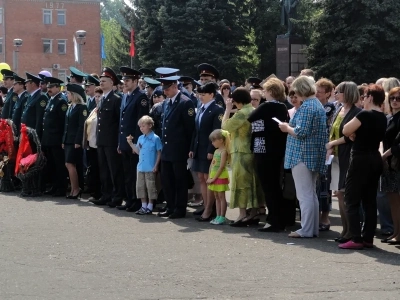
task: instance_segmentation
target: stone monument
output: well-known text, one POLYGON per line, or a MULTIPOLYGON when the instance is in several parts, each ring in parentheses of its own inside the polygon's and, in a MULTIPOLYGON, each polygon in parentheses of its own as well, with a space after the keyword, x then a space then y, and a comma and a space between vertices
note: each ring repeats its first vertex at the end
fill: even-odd
POLYGON ((276 63, 277 77, 283 80, 288 76, 298 76, 301 70, 307 67, 307 61, 305 51, 306 46, 303 38, 296 33, 296 28, 291 19, 297 19, 297 7, 300 1, 301 0, 281 0, 281 25, 287 27, 287 33, 283 35, 278 35, 276 41, 276 63))

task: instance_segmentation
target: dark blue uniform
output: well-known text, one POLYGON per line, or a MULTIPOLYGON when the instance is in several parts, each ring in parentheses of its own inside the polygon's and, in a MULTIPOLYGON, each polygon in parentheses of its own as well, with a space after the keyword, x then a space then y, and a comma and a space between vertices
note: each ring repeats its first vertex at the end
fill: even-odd
POLYGON ((67 176, 65 165, 64 151, 61 146, 64 130, 65 115, 68 108, 67 101, 63 98, 61 92, 49 100, 44 113, 43 119, 42 148, 47 160, 47 164, 42 175, 52 183, 51 191, 47 194, 57 194, 59 196, 65 195, 67 186, 66 180, 67 176))
POLYGON ((88 97, 86 104, 87 102, 87 108, 89 112, 89 114, 95 109, 97 105, 96 102, 94 95, 93 97, 88 97))
POLYGON ((137 87, 130 95, 124 95, 121 107, 120 118, 118 147, 121 152, 123 165, 126 199, 126 208, 130 208, 137 199, 136 192, 136 179, 137 165, 140 157, 135 153, 132 152, 132 149, 127 142, 127 136, 133 136, 133 142, 135 145, 142 134, 138 125, 138 122, 141 117, 149 114, 149 102, 146 94, 137 87))
POLYGON ((62 142, 64 146, 65 162, 68 163, 75 164, 78 176, 79 185, 80 189, 84 189, 83 164, 83 152, 82 148, 83 136, 84 124, 88 115, 87 108, 85 104, 77 104, 74 106, 70 105, 65 115, 64 132, 62 139, 62 142), (82 146, 75 149, 75 144, 82 146))
POLYGON ((36 132, 40 140, 41 140, 43 128, 43 120, 44 112, 48 102, 47 96, 43 95, 39 89, 33 93, 35 94, 29 96, 22 114, 21 123, 25 124, 26 126, 36 130, 36 132))
POLYGON ((13 88, 11 88, 8 92, 5 99, 3 103, 3 108, 1 114, 1 118, 4 119, 11 119, 12 117, 13 109, 18 99, 18 95, 13 92, 13 88))
POLYGON ((210 141, 209 136, 215 129, 221 129, 221 123, 224 113, 224 109, 218 105, 214 101, 203 111, 201 107, 198 109, 195 121, 195 129, 192 140, 190 150, 193 154, 194 161, 193 162, 192 171, 197 172, 204 173, 208 174, 211 161, 207 159, 207 154, 214 154, 215 149, 210 141), (201 115, 201 121, 199 120, 201 115))
POLYGON ((163 102, 161 102, 156 104, 151 108, 151 109, 149 113, 150 117, 152 117, 152 118, 154 122, 154 127, 153 129, 154 133, 160 137, 161 140, 162 138, 162 128, 163 108, 163 102))
POLYGON ((195 124, 195 109, 193 103, 190 99, 179 92, 175 99, 174 103, 171 104, 169 98, 163 102, 163 109, 164 113, 162 125, 162 141, 163 147, 161 155, 161 177, 163 184, 164 195, 167 201, 167 213, 170 214, 174 213, 177 217, 182 217, 186 215, 188 182, 187 171, 187 161, 193 132, 195 124))
POLYGON ((215 97, 215 103, 221 107, 225 110, 226 107, 225 102, 221 94, 217 93, 215 97))
POLYGON ((11 117, 13 122, 16 127, 17 132, 16 133, 18 137, 20 134, 21 122, 21 118, 24 107, 25 108, 28 98, 29 94, 25 91, 18 97, 18 99, 15 105, 14 104, 14 109, 11 117))
POLYGON ((124 189, 121 157, 119 155, 117 151, 118 146, 119 128, 121 98, 112 91, 110 91, 106 98, 101 100, 97 113, 98 114, 97 133, 97 150, 99 165, 100 178, 102 186, 102 198, 94 204, 100 205, 104 205, 112 201, 112 202, 120 204, 124 196, 124 189))

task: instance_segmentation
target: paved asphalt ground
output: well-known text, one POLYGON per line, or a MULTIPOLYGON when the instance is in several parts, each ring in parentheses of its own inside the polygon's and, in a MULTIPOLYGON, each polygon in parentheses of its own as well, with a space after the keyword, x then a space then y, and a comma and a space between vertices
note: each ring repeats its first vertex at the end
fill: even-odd
MULTIPOLYGON (((376 249, 357 251, 339 250, 332 240, 340 230, 337 209, 332 214, 333 229, 314 239, 288 239, 287 233, 267 234, 260 233, 254 228, 235 228, 197 223, 190 212, 185 219, 170 221, 153 216, 141 216, 104 207, 96 207, 84 200, 79 201, 59 198, 23 199, 13 194, 1 194, 0 202, 0 300, 13 299, 111 299, 333 299, 400 299, 400 248, 382 244, 376 239, 376 249)), ((238 212, 230 209, 227 216, 234 220, 238 212)))

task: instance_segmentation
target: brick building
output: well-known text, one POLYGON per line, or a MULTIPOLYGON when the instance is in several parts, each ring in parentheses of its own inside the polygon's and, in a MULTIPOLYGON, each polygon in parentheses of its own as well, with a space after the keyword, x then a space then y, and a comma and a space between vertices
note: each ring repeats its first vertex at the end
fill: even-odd
POLYGON ((43 0, 0 0, 0 62, 7 62, 14 71, 24 77, 24 72, 30 72, 36 74, 42 70, 48 70, 55 76, 65 81, 71 65, 88 73, 101 71, 100 11, 100 0, 67 0, 61 1, 55 0, 51 1, 43 0), (86 38, 85 43, 82 47, 82 65, 75 62, 73 38, 77 30, 86 30, 86 38), (22 39, 23 43, 17 52, 13 41, 17 38, 22 39))

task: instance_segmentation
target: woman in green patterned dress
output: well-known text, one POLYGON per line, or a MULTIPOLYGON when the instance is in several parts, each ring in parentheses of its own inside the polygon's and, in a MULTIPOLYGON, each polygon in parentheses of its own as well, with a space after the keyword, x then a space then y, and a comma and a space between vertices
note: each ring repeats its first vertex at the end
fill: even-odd
POLYGON ((254 109, 251 104, 251 97, 249 91, 244 88, 237 88, 232 94, 232 98, 227 100, 225 113, 222 122, 222 129, 227 130, 231 135, 231 142, 230 147, 232 175, 231 187, 230 208, 239 208, 240 214, 236 221, 231 224, 231 226, 239 227, 254 224, 258 224, 259 219, 256 219, 257 214, 257 210, 259 206, 258 200, 261 199, 260 194, 261 190, 257 181, 254 169, 253 156, 251 149, 251 123, 247 120, 250 114, 254 109), (233 104, 237 107, 238 111, 229 119, 233 104), (246 208, 251 208, 250 216, 246 216, 246 208))

